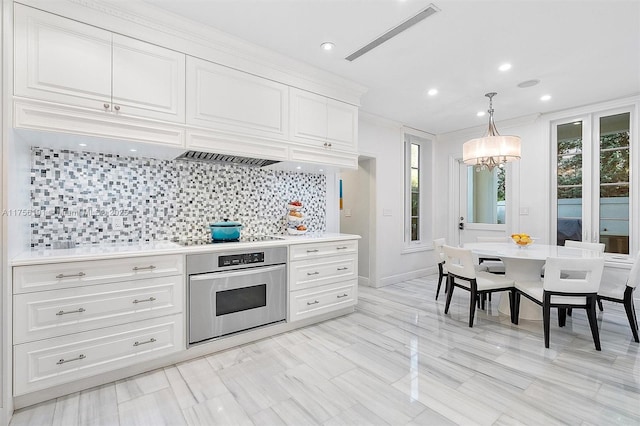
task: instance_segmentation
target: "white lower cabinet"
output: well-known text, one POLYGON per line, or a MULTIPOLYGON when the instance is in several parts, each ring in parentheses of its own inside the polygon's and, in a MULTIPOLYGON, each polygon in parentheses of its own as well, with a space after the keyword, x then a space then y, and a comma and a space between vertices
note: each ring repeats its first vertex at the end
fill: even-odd
POLYGON ((291 245, 289 252, 289 321, 292 322, 357 305, 357 284, 358 280, 357 257, 357 240, 339 241, 291 245))
POLYGON ((344 307, 354 306, 357 302, 357 280, 348 281, 324 286, 320 286, 305 290, 291 292, 290 297, 290 304, 289 317, 290 321, 294 321, 303 319, 340 309, 344 307))
POLYGON ((14 347, 14 395, 20 395, 128 366, 184 349, 183 323, 182 314, 169 316, 112 327, 16 345, 14 347))
POLYGON ((163 255, 34 265, 14 267, 13 323, 14 365, 14 395, 22 395, 140 363, 185 349, 183 308, 185 288, 184 255, 163 255))
POLYGON ((183 293, 184 281, 182 276, 167 277, 86 287, 21 294, 14 296, 14 343, 17 344, 58 335, 62 335, 139 320, 181 312, 183 304, 183 293))

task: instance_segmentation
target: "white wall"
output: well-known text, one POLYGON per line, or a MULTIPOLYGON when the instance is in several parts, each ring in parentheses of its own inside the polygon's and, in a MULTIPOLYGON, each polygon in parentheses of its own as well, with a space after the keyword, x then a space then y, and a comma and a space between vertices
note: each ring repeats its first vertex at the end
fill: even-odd
POLYGON ((375 220, 377 224, 376 229, 375 245, 377 252, 375 257, 377 276, 369 285, 376 287, 390 284, 436 272, 436 259, 430 245, 426 250, 404 254, 404 221, 403 217, 404 203, 404 160, 403 129, 400 123, 380 118, 362 112, 359 121, 359 151, 362 156, 376 158, 376 186, 375 190, 376 202, 375 220))

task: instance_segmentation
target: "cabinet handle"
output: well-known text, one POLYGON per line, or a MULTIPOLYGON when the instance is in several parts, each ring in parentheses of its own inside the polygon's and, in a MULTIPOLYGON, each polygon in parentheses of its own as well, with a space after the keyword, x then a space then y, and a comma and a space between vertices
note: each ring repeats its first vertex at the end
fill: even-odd
POLYGON ((115 104, 114 108, 117 112, 118 111, 120 110, 120 106, 116 105, 115 104))
POLYGON ((336 247, 337 250, 341 250, 348 249, 348 247, 346 246, 342 246, 340 247, 336 247))
POLYGON ((110 108, 110 104, 106 103, 104 103, 103 106, 105 110, 108 110, 110 108))
POLYGON ((315 249, 311 250, 307 250, 307 253, 314 253, 319 251, 318 249, 315 249))
POLYGON ((139 346, 145 344, 157 342, 156 341, 155 337, 143 342, 136 341, 133 345, 135 348, 135 346, 139 346))
POLYGON ((341 271, 348 270, 348 267, 344 267, 340 268, 337 268, 338 271, 341 271))
POLYGON ((316 300, 313 302, 307 302, 307 305, 312 305, 317 304, 320 302, 316 300))
POLYGON ((80 273, 67 275, 61 274, 56 275, 56 278, 59 279, 77 277, 82 277, 86 275, 86 274, 82 272, 78 272, 80 273))
POLYGON ((337 295, 337 298, 343 298, 348 296, 348 294, 343 294, 341 295, 337 295))
POLYGON ((316 271, 317 272, 307 272, 307 274, 308 276, 319 275, 320 273, 316 271))
POLYGON ((139 267, 137 266, 133 268, 133 271, 147 270, 151 270, 156 269, 156 266, 152 265, 145 267, 139 267))
POLYGON ((87 357, 83 354, 81 354, 77 357, 72 359, 64 360, 66 359, 61 359, 55 364, 60 365, 70 362, 75 361, 81 360, 86 358, 87 357))
POLYGON ((136 299, 131 303, 138 304, 136 303, 148 302, 152 302, 156 300, 156 298, 154 297, 149 297, 151 298, 140 300, 136 299))
POLYGON ((332 147, 332 144, 330 143, 328 143, 328 147, 332 147))
POLYGON ((61 316, 66 314, 77 313, 81 313, 87 311, 83 308, 79 308, 79 309, 72 311, 66 311, 66 312, 62 310, 56 313, 57 316, 61 316))

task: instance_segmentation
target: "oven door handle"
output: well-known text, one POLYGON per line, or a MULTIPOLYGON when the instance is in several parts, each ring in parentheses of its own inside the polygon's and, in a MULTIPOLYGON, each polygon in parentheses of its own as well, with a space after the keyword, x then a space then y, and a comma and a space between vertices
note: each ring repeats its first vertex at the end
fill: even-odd
POLYGON ((246 275, 259 274, 266 273, 284 268, 287 265, 283 264, 267 267, 248 268, 227 272, 218 272, 199 275, 190 276, 189 278, 191 282, 195 282, 200 281, 214 279, 222 279, 226 278, 246 275))

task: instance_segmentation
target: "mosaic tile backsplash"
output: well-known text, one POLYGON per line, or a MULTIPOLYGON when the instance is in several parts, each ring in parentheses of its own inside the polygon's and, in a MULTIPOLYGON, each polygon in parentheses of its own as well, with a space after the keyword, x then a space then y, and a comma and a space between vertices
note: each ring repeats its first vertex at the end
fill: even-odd
POLYGON ((77 245, 183 239, 204 239, 210 237, 209 224, 227 218, 244 224, 243 235, 284 234, 288 225, 286 218, 288 201, 299 200, 303 203, 304 224, 310 232, 324 231, 326 210, 326 177, 321 174, 300 173, 232 165, 130 157, 74 151, 33 148, 31 163, 31 201, 32 205, 31 244, 33 248, 55 247, 61 242, 71 241, 77 245), (113 223, 121 218, 124 228, 116 230, 113 223))

